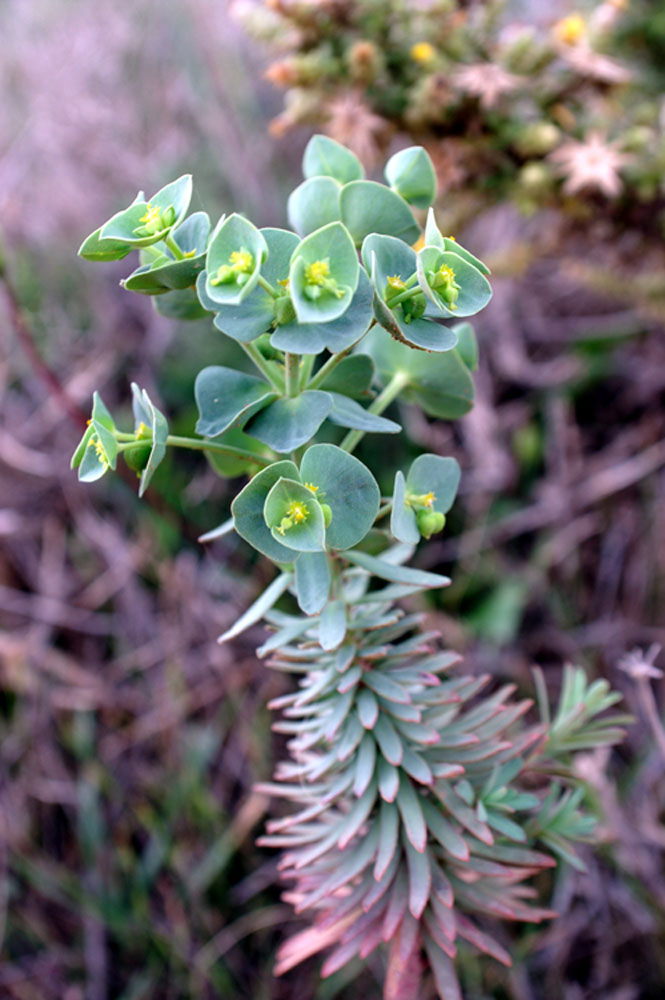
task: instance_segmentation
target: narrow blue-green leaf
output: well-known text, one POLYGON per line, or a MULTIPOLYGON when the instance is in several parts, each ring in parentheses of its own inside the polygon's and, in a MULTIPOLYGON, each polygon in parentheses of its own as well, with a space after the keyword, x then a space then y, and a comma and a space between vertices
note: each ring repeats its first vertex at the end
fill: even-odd
POLYGON ((398 433, 402 427, 394 421, 371 413, 365 409, 357 402, 339 393, 329 392, 333 400, 333 406, 329 416, 330 421, 339 426, 359 429, 369 433, 398 433))
POLYGON ((399 788, 396 801, 405 829, 408 840, 417 852, 424 852, 427 841, 427 828, 421 806, 421 796, 415 791, 409 778, 402 774, 400 777, 399 788))
POLYGON ((383 800, 380 805, 379 822, 379 843, 374 870, 374 877, 378 882, 388 869, 397 850, 398 841, 399 817, 397 807, 383 800))
POLYGON ((368 787, 374 775, 376 760, 376 745, 374 740, 369 734, 365 733, 360 744, 356 758, 355 775, 353 788, 353 792, 356 797, 360 797, 368 787))
POLYGON ((260 621, 268 610, 270 610, 281 596, 291 585, 293 578, 293 572, 284 572, 275 578, 267 588, 227 632, 223 633, 218 639, 218 643, 222 644, 234 638, 253 625, 260 621))
POLYGON ((323 608, 328 598, 330 586, 330 575, 328 566, 327 557, 324 552, 303 552, 297 559, 295 566, 295 582, 298 605, 305 614, 311 616, 319 613, 323 608))
POLYGON ((347 624, 346 606, 340 601, 330 601, 321 613, 319 623, 319 641, 323 649, 327 651, 335 649, 343 643, 346 634, 347 624))
POLYGON ((371 574, 395 583, 410 584, 426 588, 437 588, 449 585, 451 580, 447 577, 408 567, 398 566, 363 552, 354 550, 346 552, 346 558, 351 562, 370 572, 371 574))

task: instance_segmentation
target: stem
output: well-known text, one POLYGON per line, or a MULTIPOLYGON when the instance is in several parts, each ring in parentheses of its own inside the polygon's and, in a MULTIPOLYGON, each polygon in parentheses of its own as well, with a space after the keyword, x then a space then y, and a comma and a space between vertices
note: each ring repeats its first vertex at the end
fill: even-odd
POLYGON ((272 364, 264 358, 257 347, 252 343, 241 343, 240 345, 252 361, 257 368, 264 376, 275 390, 281 394, 284 390, 284 384, 282 383, 278 374, 273 368, 272 364))
POLYGON ((271 297, 276 298, 278 297, 280 293, 261 275, 259 273, 258 280, 258 285, 266 291, 271 297))
POLYGON ((185 255, 174 239, 170 232, 163 240, 165 244, 171 251, 176 260, 181 260, 185 259, 185 255))
POLYGON ((315 355, 305 355, 302 359, 302 363, 299 383, 300 391, 301 391, 306 387, 311 375, 312 368, 315 360, 315 355))
POLYGON ((351 347, 339 353, 331 355, 328 359, 310 380, 307 386, 308 390, 318 388, 324 382, 327 377, 350 352, 353 348, 351 347))
MULTIPOLYGON (((407 373, 402 371, 397 371, 390 380, 379 395, 368 408, 368 412, 375 414, 381 414, 394 400, 408 383, 409 377, 407 373)), ((367 432, 359 430, 351 430, 344 438, 340 447, 350 454, 367 432)))
MULTIPOLYGON (((271 464, 271 460, 248 450, 218 443, 217 442, 172 435, 168 435, 165 443, 170 446, 202 451, 211 451, 231 457, 247 459, 266 468, 271 464)), ((127 446, 121 445, 120 450, 127 446)))
POLYGON ((286 392, 288 397, 293 398, 299 394, 299 369, 300 355, 289 353, 287 352, 285 356, 286 392))
POLYGON ((327 377, 337 366, 340 362, 350 354, 372 328, 376 324, 376 320, 372 320, 366 331, 362 335, 356 342, 341 352, 331 355, 328 359, 310 380, 307 386, 308 390, 317 388, 324 382, 327 377))
POLYGON ((406 289, 390 300, 387 304, 390 309, 394 309, 394 306, 414 297, 418 294, 423 293, 419 285, 415 287, 406 289))
POLYGON ((374 520, 375 522, 381 519, 387 515, 392 511, 393 505, 393 501, 391 500, 381 506, 374 520))

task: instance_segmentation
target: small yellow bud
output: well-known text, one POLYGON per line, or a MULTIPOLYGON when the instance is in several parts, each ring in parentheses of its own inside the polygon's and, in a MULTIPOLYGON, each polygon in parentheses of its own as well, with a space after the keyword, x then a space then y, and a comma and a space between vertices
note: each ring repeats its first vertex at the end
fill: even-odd
POLYGON ((586 33, 586 24, 582 16, 578 13, 574 13, 557 21, 553 28, 556 39, 565 45, 576 45, 582 40, 586 33))
POLYGON ((437 53, 433 45, 427 42, 420 42, 413 45, 410 51, 411 58, 416 62, 422 65, 429 65, 435 60, 437 53))
POLYGON ((311 483, 306 483, 303 485, 313 493, 316 493, 319 489, 319 487, 311 483))

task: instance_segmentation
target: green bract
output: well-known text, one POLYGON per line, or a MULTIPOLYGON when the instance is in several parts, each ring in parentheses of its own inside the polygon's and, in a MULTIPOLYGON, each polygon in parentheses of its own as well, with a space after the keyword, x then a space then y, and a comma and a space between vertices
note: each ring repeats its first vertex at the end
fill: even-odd
POLYGON ((370 234, 365 240, 362 247, 362 256, 365 267, 371 272, 374 289, 374 310, 377 321, 396 339, 410 346, 429 351, 447 351, 455 347, 457 340, 455 332, 426 316, 427 301, 417 281, 417 258, 415 252, 403 242, 390 236, 370 234))
POLYGON ((136 384, 132 383, 132 390, 133 398, 132 402, 135 425, 135 433, 138 440, 143 440, 147 438, 150 442, 150 449, 146 459, 141 464, 140 473, 139 496, 143 496, 156 469, 165 456, 168 433, 168 424, 165 417, 155 406, 145 390, 141 390, 136 384))
POLYGON ((413 146, 396 153, 391 157, 386 165, 384 175, 390 187, 410 204, 419 209, 429 208, 436 196, 436 175, 430 156, 424 148, 419 146, 413 146))
POLYGON ((119 259, 135 247, 142 248, 139 266, 122 284, 129 290, 151 295, 158 311, 177 319, 211 317, 213 328, 237 342, 225 358, 243 353, 253 373, 220 363, 218 336, 205 339, 211 362, 196 377, 197 437, 169 436, 167 422, 145 392, 132 383, 134 429, 121 431, 96 392, 91 421, 71 460, 82 480, 93 481, 115 467, 119 453, 140 476, 141 496, 169 446, 203 451, 220 476, 251 476, 203 542, 236 535, 280 567, 279 574, 219 639, 224 643, 263 620, 271 631, 256 653, 279 670, 296 673, 300 680, 270 706, 284 710, 276 729, 288 735, 288 758, 265 791, 293 802, 292 812, 270 826, 265 843, 287 849, 281 864, 315 926, 304 947, 289 941, 280 952, 277 971, 285 971, 311 951, 310 940, 332 941, 325 974, 390 939, 387 997, 399 996, 403 969, 419 969, 422 955, 443 1000, 459 998, 452 959, 456 938, 507 963, 507 952, 485 929, 487 915, 538 922, 552 915, 528 901, 527 878, 554 862, 536 846, 580 866, 573 842, 591 834, 573 753, 618 741, 622 716, 596 720, 615 700, 602 682, 588 685, 581 672, 566 672, 559 708, 553 718, 539 680, 540 726, 522 723, 530 701, 514 702, 510 686, 480 698, 486 677, 447 674, 459 657, 438 647, 437 633, 423 630, 424 592, 449 585, 447 576, 406 565, 419 541, 442 530, 461 474, 454 457, 422 454, 395 476, 393 495, 382 497, 372 470, 352 453, 366 433, 397 434, 402 428, 384 413, 396 400, 418 406, 431 418, 455 419, 471 409, 478 348, 471 324, 442 322, 479 311, 490 297, 486 266, 440 231, 430 211, 422 250, 410 246, 423 235, 408 203, 425 208, 435 194, 429 156, 416 146, 392 156, 385 170, 391 188, 365 179, 357 157, 331 139, 315 135, 304 153, 305 180, 289 198, 289 222, 297 230, 259 229, 237 213, 221 218, 212 232, 205 212, 185 218, 192 180, 184 177, 145 202, 143 196, 86 240, 80 253, 92 260, 119 259), (409 615, 395 602, 411 594, 413 610, 409 615))
MULTIPOLYGON (((111 249, 107 241, 125 244, 132 249, 150 246, 164 239, 176 227, 182 222, 188 209, 192 193, 192 175, 184 175, 177 180, 165 186, 147 200, 141 192, 129 207, 115 215, 101 227, 97 240, 91 246, 87 247, 89 241, 85 241, 79 252, 83 256, 87 256, 91 253, 95 254, 111 249)), ((91 259, 100 259, 97 255, 91 259)))
POLYGON ((373 233, 384 234, 398 238, 408 244, 414 244, 421 234, 421 229, 407 203, 396 193, 383 185, 375 182, 362 180, 345 184, 340 193, 340 207, 342 220, 347 227, 356 245, 360 247, 366 236, 373 233))
POLYGON ((353 242, 347 229, 339 222, 333 222, 313 232, 299 243, 292 254, 289 271, 289 288, 298 321, 302 323, 320 323, 335 320, 347 310, 357 287, 359 278, 359 265, 353 242))
POLYGON ((268 248, 264 237, 254 225, 242 216, 235 213, 221 220, 212 233, 208 249, 205 291, 207 298, 218 305, 237 305, 247 298, 258 283, 261 267, 268 254, 268 248))
POLYGON ((399 470, 396 475, 391 516, 391 532, 396 539, 409 544, 416 544, 422 535, 427 537, 444 527, 440 519, 450 510, 456 494, 460 477, 460 468, 455 458, 424 454, 414 460, 406 477, 399 470), (434 528, 429 533, 422 530, 423 520, 425 525, 434 528))
POLYGON ((363 166, 358 159, 352 152, 329 137, 322 135, 315 135, 309 140, 303 156, 303 174, 307 179, 322 176, 330 177, 343 184, 363 178, 365 173, 363 166))
POLYGON ((142 263, 122 284, 128 290, 151 295, 158 295, 175 290, 185 290, 194 285, 199 273, 205 268, 208 235, 210 231, 210 219, 206 213, 199 212, 192 215, 176 229, 172 233, 173 240, 184 256, 184 259, 176 259, 172 250, 166 247, 164 252, 158 251, 153 247, 141 251, 142 263))
POLYGON ((418 284, 425 294, 438 308, 444 316, 449 317, 473 315, 483 309, 488 303, 492 294, 491 287, 485 276, 474 266, 456 252, 440 250, 436 247, 426 246, 417 253, 417 264, 418 284))
POLYGON ((297 187, 289 197, 287 208, 289 223, 298 234, 304 236, 331 222, 340 220, 340 195, 341 185, 331 177, 312 177, 297 187))
POLYGON ((271 489, 264 504, 264 519, 274 539, 289 548, 299 552, 312 552, 323 551, 325 547, 325 521, 323 512, 313 492, 296 480, 280 478, 271 489))
POLYGON ((103 402, 99 393, 95 392, 93 398, 93 408, 88 427, 74 453, 71 462, 71 468, 78 468, 78 479, 84 482, 92 482, 102 477, 109 468, 115 469, 116 465, 118 449, 113 418, 103 402))

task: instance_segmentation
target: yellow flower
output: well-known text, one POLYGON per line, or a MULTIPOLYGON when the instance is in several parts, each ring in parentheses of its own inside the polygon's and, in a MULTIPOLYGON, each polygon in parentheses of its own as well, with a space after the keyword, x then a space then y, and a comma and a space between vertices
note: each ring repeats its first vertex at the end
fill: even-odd
POLYGON ((154 207, 149 201, 146 207, 146 211, 139 221, 149 226, 155 226, 159 227, 160 217, 161 211, 160 207, 156 205, 154 207))
POLYGON ((305 275, 307 283, 313 285, 322 286, 327 278, 329 278, 330 272, 329 264, 327 260, 316 260, 312 264, 307 265, 305 275))
POLYGON ((436 50, 433 45, 427 42, 418 42, 411 47, 410 54, 412 59, 416 62, 422 65, 427 65, 432 63, 436 57, 436 50))
POLYGON ((566 45, 576 45, 582 40, 586 32, 586 24, 584 19, 579 13, 575 13, 561 19, 555 23, 553 30, 556 37, 560 42, 566 45))
POLYGON ((319 487, 311 483, 304 483, 304 486, 308 489, 313 493, 316 493, 319 489, 319 487))
POLYGON ((389 288, 401 291, 406 289, 406 283, 397 275, 387 277, 387 281, 389 288))
POLYGON ((229 259, 230 263, 235 271, 242 273, 251 273, 254 266, 254 256, 244 247, 239 250, 232 252, 229 259))

